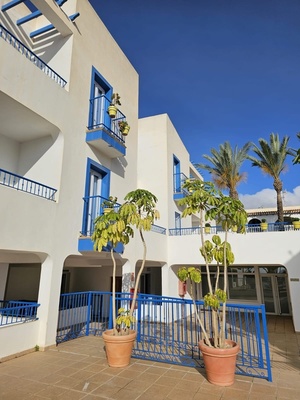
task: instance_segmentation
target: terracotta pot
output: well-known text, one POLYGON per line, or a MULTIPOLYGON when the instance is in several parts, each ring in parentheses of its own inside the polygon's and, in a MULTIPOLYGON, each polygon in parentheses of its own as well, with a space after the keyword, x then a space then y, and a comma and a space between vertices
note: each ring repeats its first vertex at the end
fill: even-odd
POLYGON ((205 344, 202 339, 199 343, 199 347, 202 353, 207 377, 208 381, 213 384, 220 386, 231 386, 234 382, 236 366, 236 361, 237 355, 240 349, 239 345, 235 342, 230 340, 225 341, 230 347, 222 349, 218 348, 210 347, 205 344))
POLYGON ((102 335, 105 345, 105 349, 108 363, 110 367, 124 367, 129 365, 131 357, 134 342, 136 338, 136 331, 132 331, 127 335, 117 336, 119 335, 113 335, 113 330, 106 330, 102 335))

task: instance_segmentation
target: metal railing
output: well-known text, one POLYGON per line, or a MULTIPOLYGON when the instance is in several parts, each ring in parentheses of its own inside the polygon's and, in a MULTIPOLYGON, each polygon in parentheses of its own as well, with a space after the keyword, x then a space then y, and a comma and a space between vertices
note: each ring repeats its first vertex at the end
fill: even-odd
POLYGON ((37 320, 37 308, 41 305, 35 302, 19 301, 0 301, 0 327, 19 323, 23 323, 31 321, 37 320))
MULTIPOLYGON (((203 360, 198 345, 201 335, 201 329, 196 321, 193 301, 189 300, 143 294, 139 294, 135 314, 136 321, 134 327, 137 331, 137 338, 133 351, 133 357, 193 367, 203 367, 203 360)), ((266 316, 264 305, 227 304, 227 313, 226 337, 238 342, 241 349, 237 360, 236 369, 237 374, 252 376, 272 380, 266 316)), ((104 330, 112 328, 112 298, 110 292, 81 292, 61 295, 58 326, 57 331, 57 343, 87 335, 101 335, 104 330)), ((210 335, 211 329, 211 311, 203 306, 203 301, 197 301, 196 306, 204 321, 205 325, 210 335)), ((116 308, 122 307, 129 309, 132 298, 129 293, 117 293, 116 308)))
POLYGON ((17 38, 2 25, 0 23, 0 37, 15 48, 19 52, 23 55, 30 61, 33 63, 48 76, 60 86, 64 88, 67 83, 63 78, 50 67, 40 58, 25 45, 17 38))
MULTIPOLYGON (((104 214, 106 207, 105 203, 108 199, 101 196, 89 196, 83 198, 84 204, 84 212, 83 225, 82 229, 81 234, 85 236, 91 236, 94 231, 94 222, 97 217, 104 214)), ((151 231, 157 233, 166 235, 166 228, 153 224, 151 227, 151 231)), ((116 212, 121 204, 116 203, 114 207, 116 212)))
POLYGON ((107 110, 111 102, 105 95, 103 95, 90 99, 90 118, 89 123, 88 130, 100 129, 104 131, 115 139, 123 144, 125 143, 124 137, 121 132, 119 126, 119 122, 127 120, 125 116, 118 108, 117 113, 115 118, 110 118, 107 113, 107 110))
MULTIPOLYGON (((85 236, 91 236, 94 231, 94 222, 96 218, 104 213, 106 208, 105 203, 108 199, 99 195, 89 196, 83 198, 84 204, 84 213, 83 224, 81 234, 85 236)), ((120 204, 116 203, 115 207, 116 211, 119 208, 120 204)))
POLYGON ((173 177, 173 188, 174 194, 179 194, 181 193, 187 195, 188 193, 188 191, 184 190, 182 186, 188 178, 184 173, 175 173, 173 177))
MULTIPOLYGON (((277 222, 278 223, 268 223, 267 231, 262 229, 260 224, 252 224, 246 225, 246 233, 270 232, 297 231, 292 224, 285 222, 281 223, 277 222)), ((169 235, 172 236, 198 235, 200 235, 201 228, 202 229, 205 234, 210 233, 211 234, 217 234, 225 231, 221 226, 211 226, 209 232, 207 231, 205 227, 202 228, 198 227, 178 228, 169 229, 169 235)))
POLYGON ((8 186, 9 187, 18 190, 40 197, 44 198, 48 200, 55 201, 55 195, 57 190, 51 187, 47 186, 35 181, 25 178, 24 177, 10 172, 0 168, 0 185, 8 186))

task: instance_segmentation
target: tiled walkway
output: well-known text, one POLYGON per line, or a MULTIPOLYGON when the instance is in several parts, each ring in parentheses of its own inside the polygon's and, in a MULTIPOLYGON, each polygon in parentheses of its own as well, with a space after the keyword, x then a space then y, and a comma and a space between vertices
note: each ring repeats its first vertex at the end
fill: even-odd
POLYGON ((300 334, 294 334, 291 318, 279 317, 269 319, 268 323, 273 377, 272 384, 263 379, 237 376, 233 386, 226 388, 222 388, 209 384, 206 380, 204 371, 185 367, 133 359, 129 367, 118 369, 109 368, 106 361, 102 339, 98 337, 85 337, 62 344, 45 352, 35 352, 0 364, 0 400, 50 399, 71 400, 83 399, 146 400, 162 400, 166 399, 179 400, 227 400, 249 400, 300 399, 300 360, 299 356, 300 340, 300 334))

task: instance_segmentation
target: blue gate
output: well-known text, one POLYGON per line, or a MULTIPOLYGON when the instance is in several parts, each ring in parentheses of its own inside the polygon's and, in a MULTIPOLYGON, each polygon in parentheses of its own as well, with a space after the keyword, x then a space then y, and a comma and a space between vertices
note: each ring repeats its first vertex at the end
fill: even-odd
MULTIPOLYGON (((202 301, 197 301, 195 306, 191 300, 139 294, 137 305, 135 329, 137 330, 137 338, 133 352, 133 357, 161 362, 197 367, 203 367, 203 360, 197 344, 201 337, 201 330, 195 318, 194 306, 198 308, 198 313, 202 315, 206 328, 211 332, 211 313, 209 309, 205 308, 202 301)), ((239 343, 241 349, 237 361, 237 374, 252 376, 272 380, 266 317, 264 305, 227 304, 226 337, 239 343)), ((86 335, 101 335, 104 330, 112 328, 111 301, 111 292, 82 292, 78 293, 65 294, 61 296, 57 335, 57 343, 86 335)), ((129 308, 131 299, 130 294, 117 293, 117 307, 129 308)))

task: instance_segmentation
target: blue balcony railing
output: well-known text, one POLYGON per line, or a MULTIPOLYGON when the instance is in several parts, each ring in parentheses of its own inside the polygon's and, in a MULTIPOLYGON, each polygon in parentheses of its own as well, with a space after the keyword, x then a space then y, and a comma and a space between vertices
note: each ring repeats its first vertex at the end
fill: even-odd
POLYGON ((109 99, 104 95, 102 95, 97 97, 90 99, 90 113, 88 130, 93 130, 97 129, 105 131, 107 133, 115 139, 123 144, 125 141, 119 127, 119 122, 125 121, 126 117, 119 109, 115 118, 110 118, 106 111, 111 103, 109 99))
POLYGON ((57 190, 53 188, 23 177, 0 168, 0 185, 2 185, 18 190, 40 197, 44 198, 48 200, 55 201, 55 195, 57 190))
POLYGON ((15 48, 18 52, 25 56, 27 59, 33 63, 48 76, 56 82, 56 83, 62 87, 64 87, 67 83, 63 78, 50 67, 41 59, 25 45, 11 33, 2 25, 0 23, 0 37, 15 48))
POLYGON ((174 177, 174 184, 173 186, 174 190, 174 194, 178 194, 182 193, 187 194, 189 193, 187 191, 183 189, 183 185, 188 178, 184 173, 175 173, 173 179, 174 177))
MULTIPOLYGON (((269 223, 266 231, 263 231, 260 224, 252 224, 246 225, 246 233, 270 232, 275 232, 292 231, 297 230, 290 224, 286 222, 281 223, 277 222, 278 223, 269 223)), ((189 227, 185 228, 179 228, 169 229, 169 235, 172 236, 196 235, 200 235, 201 227, 189 227)), ((209 234, 216 234, 220 233, 224 231, 221 226, 211 226, 209 234)), ((202 228, 204 233, 208 233, 205 228, 202 228)))
POLYGON ((36 320, 37 318, 37 308, 41 305, 35 302, 19 301, 0 301, 0 327, 14 324, 19 323, 23 323, 36 320))
MULTIPOLYGON (((108 200, 108 199, 101 196, 89 196, 83 198, 84 202, 84 212, 83 225, 81 233, 84 236, 91 236, 94 231, 94 222, 97 217, 105 213, 106 207, 104 202, 108 200)), ((151 231, 161 234, 166 234, 166 228, 153 224, 151 227, 151 231)), ((116 212, 121 204, 116 203, 114 208, 116 212)))
MULTIPOLYGON (((84 205, 84 209, 83 224, 81 234, 84 236, 91 236, 94 231, 94 222, 96 218, 104 213, 106 207, 104 202, 108 200, 107 198, 97 195, 93 196, 83 197, 84 205)), ((118 209, 120 205, 116 203, 115 208, 118 209)))

